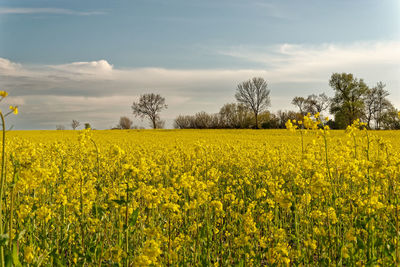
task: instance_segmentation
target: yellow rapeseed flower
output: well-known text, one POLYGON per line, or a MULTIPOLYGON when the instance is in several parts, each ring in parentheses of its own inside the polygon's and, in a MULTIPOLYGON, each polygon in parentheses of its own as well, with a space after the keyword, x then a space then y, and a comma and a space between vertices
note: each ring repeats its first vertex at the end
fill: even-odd
POLYGON ((14 106, 10 105, 9 107, 10 111, 11 109, 14 114, 18 114, 18 106, 14 106))
POLYGON ((91 260, 98 265, 157 266, 206 265, 233 266, 237 265, 260 266, 270 265, 281 266, 320 266, 325 264, 352 266, 365 264, 370 259, 378 258, 381 266, 396 266, 395 252, 397 233, 389 228, 396 225, 399 206, 394 200, 400 191, 400 131, 367 131, 359 120, 349 127, 350 137, 342 131, 333 131, 319 118, 309 115, 302 121, 289 119, 285 125, 297 135, 283 130, 259 131, 246 130, 132 131, 15 131, 7 133, 5 169, 6 175, 3 199, 9 208, 3 210, 7 231, 13 240, 18 239, 18 257, 23 266, 49 263, 79 266, 87 265, 93 251, 98 252, 91 260))
POLYGON ((0 97, 4 98, 8 96, 8 93, 5 91, 0 91, 0 97))
POLYGON ((32 246, 25 246, 24 249, 24 259, 26 263, 31 264, 34 258, 34 250, 32 246))

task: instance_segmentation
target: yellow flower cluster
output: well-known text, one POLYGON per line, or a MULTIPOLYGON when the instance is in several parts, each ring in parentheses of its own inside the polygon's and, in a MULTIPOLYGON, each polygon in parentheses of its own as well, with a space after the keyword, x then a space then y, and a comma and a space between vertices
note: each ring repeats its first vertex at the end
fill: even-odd
MULTIPOLYGON (((11 110, 10 113, 18 114, 18 106, 16 106, 10 105, 9 108, 11 110)), ((8 96, 8 92, 4 91, 0 91, 0 101, 1 101, 8 96)), ((8 114, 3 114, 5 118, 8 114)), ((1 114, 1 110, 0 112, 1 114)))
POLYGON ((8 96, 8 92, 4 91, 0 91, 0 97, 3 98, 4 98, 8 96))
POLYGON ((394 266, 400 264, 400 131, 365 131, 361 122, 356 122, 345 131, 331 131, 317 115, 308 115, 301 121, 288 121, 286 126, 293 131, 279 130, 256 131, 248 130, 157 130, 97 131, 91 130, 73 131, 14 131, 8 133, 4 215, 5 226, 4 233, 13 239, 4 241, 4 249, 11 242, 18 243, 19 260, 22 264, 64 266, 70 265, 87 266, 289 266, 331 266, 335 265, 356 266, 371 265, 394 266))

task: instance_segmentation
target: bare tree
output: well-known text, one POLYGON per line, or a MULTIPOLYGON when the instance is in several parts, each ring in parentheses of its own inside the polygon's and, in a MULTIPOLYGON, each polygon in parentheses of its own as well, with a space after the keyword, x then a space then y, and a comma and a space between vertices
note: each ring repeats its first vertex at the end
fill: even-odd
POLYGON ((242 104, 232 103, 227 103, 229 104, 225 104, 220 110, 219 113, 220 119, 220 123, 222 128, 247 128, 251 125, 252 117, 251 111, 246 107, 242 104))
POLYGON ((147 117, 150 121, 154 130, 157 128, 157 123, 160 119, 159 114, 162 110, 167 108, 168 107, 165 103, 165 98, 161 97, 159 94, 149 93, 151 94, 147 94, 141 95, 138 102, 133 102, 132 108, 133 112, 134 115, 141 118, 145 118, 147 117))
POLYGON ((307 99, 306 99, 303 97, 295 96, 297 97, 294 97, 291 103, 296 106, 297 106, 301 114, 304 115, 306 114, 305 109, 306 109, 307 99))
POLYGON ((222 123, 220 114, 219 113, 213 114, 209 114, 203 111, 199 112, 194 115, 180 115, 176 118, 174 122, 174 126, 175 128, 184 129, 217 129, 222 128, 224 127, 222 123))
POLYGON ((225 128, 235 128, 235 126, 237 123, 237 116, 236 112, 237 106, 239 104, 233 103, 227 103, 221 108, 219 112, 224 129, 225 128))
POLYGON ((65 130, 65 126, 63 125, 56 125, 56 130, 65 130))
POLYGON ((165 125, 165 121, 160 119, 157 119, 156 122, 156 128, 159 129, 164 129, 165 125))
POLYGON ((212 127, 212 115, 207 113, 203 111, 202 111, 200 112, 199 112, 194 115, 195 123, 196 128, 201 129, 213 128, 212 127))
POLYGON ((117 126, 118 129, 131 129, 133 124, 133 121, 128 118, 129 117, 124 116, 122 117, 120 117, 119 124, 117 126))
POLYGON ((191 126, 192 116, 188 115, 179 115, 174 121, 174 128, 179 129, 187 129, 191 128, 191 126))
POLYGON ((374 88, 368 88, 364 101, 365 108, 365 112, 364 116, 367 123, 368 128, 371 128, 371 121, 373 120, 374 116, 376 113, 377 104, 376 101, 377 87, 372 87, 374 88))
POLYGON ((288 120, 302 120, 304 115, 298 112, 290 111, 286 111, 278 110, 276 114, 278 126, 280 128, 284 128, 286 127, 285 124, 288 120))
POLYGON ((375 125, 376 129, 380 129, 381 125, 382 117, 386 112, 393 109, 392 103, 385 97, 389 96, 389 92, 388 91, 384 89, 386 85, 381 82, 378 82, 376 86, 373 88, 375 92, 374 101, 374 109, 375 115, 374 113, 375 125))
POLYGON ((259 119, 261 124, 261 128, 266 129, 270 129, 279 128, 279 119, 277 115, 269 111, 265 111, 265 112, 260 113, 259 119))
POLYGON ((385 129, 390 130, 388 129, 395 130, 400 130, 400 119, 399 114, 400 110, 396 110, 392 105, 392 107, 388 109, 382 113, 381 114, 379 127, 385 129))
POLYGON ((318 95, 312 94, 310 95, 306 98, 297 96, 293 98, 292 102, 291 103, 296 106, 298 107, 299 111, 302 115, 306 115, 308 113, 314 114, 318 113, 322 113, 323 111, 327 110, 330 104, 330 98, 323 93, 318 95))
POLYGON ((237 101, 243 104, 250 109, 251 109, 254 114, 255 120, 255 124, 256 128, 259 128, 258 121, 258 117, 259 113, 265 110, 270 104, 270 90, 267 89, 267 81, 260 77, 255 77, 251 79, 238 84, 235 96, 237 101))
POLYGON ((313 114, 320 113, 321 113, 326 110, 327 110, 330 105, 330 98, 325 94, 323 93, 318 95, 312 94, 307 97, 305 104, 305 112, 313 114))
POLYGON ((80 126, 80 122, 76 120, 72 120, 71 126, 73 130, 77 130, 75 129, 78 128, 80 126))

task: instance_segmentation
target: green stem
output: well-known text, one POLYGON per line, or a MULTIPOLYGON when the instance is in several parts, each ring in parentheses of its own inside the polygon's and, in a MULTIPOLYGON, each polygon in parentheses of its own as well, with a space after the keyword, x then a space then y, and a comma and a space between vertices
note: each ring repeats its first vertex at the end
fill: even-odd
POLYGON ((84 216, 83 211, 84 213, 83 206, 83 176, 81 176, 80 191, 80 213, 81 211, 80 217, 81 235, 81 248, 84 255, 85 251, 85 246, 84 239, 85 241, 84 228, 84 216))
MULTIPOLYGON (((367 171, 368 187, 368 200, 369 204, 368 217, 368 260, 372 260, 374 256, 373 249, 374 244, 372 227, 371 212, 371 180, 370 173, 370 169, 369 165, 367 171)), ((367 142, 367 146, 366 153, 368 164, 369 164, 369 154, 370 144, 368 132, 366 131, 367 142)))
POLYGON ((12 184, 11 197, 10 210, 9 229, 9 247, 10 251, 12 250, 13 240, 12 232, 13 226, 13 215, 14 211, 13 211, 15 199, 15 187, 17 179, 18 171, 17 163, 14 161, 12 156, 11 155, 11 159, 13 163, 14 167, 14 171, 12 184))
POLYGON ((13 216, 14 196, 15 187, 13 186, 11 193, 10 213, 9 226, 9 247, 10 251, 12 250, 13 236, 12 237, 13 220, 13 216))
POLYGON ((104 245, 106 241, 108 226, 107 222, 105 222, 105 227, 103 239, 101 246, 101 250, 99 259, 99 263, 98 266, 101 267, 102 265, 102 260, 104 249, 104 245))
MULTIPOLYGON (((2 164, 1 169, 0 190, 0 235, 4 234, 3 233, 3 194, 5 179, 5 175, 4 171, 5 167, 5 132, 6 134, 5 127, 5 121, 2 112, 0 112, 0 115, 2 123, 2 164)), ((5 264, 4 259, 4 248, 2 245, 0 248, 0 254, 1 266, 4 267, 5 264)))
POLYGON ((90 139, 94 146, 96 150, 96 154, 97 166, 96 165, 97 169, 97 179, 100 179, 100 166, 99 153, 98 148, 94 140, 92 139, 90 139))
POLYGON ((304 143, 303 132, 301 128, 300 130, 301 138, 302 152, 302 160, 304 157, 304 143))
MULTIPOLYGON (((398 198, 396 194, 395 201, 395 207, 396 225, 396 233, 399 233, 399 222, 398 217, 399 219, 398 210, 398 198)), ((395 253, 396 257, 395 262, 396 262, 396 266, 399 266, 400 260, 399 250, 398 248, 399 238, 397 235, 397 242, 395 242, 395 253)), ((396 241, 395 239, 394 241, 396 241)))
MULTIPOLYGON (((324 140, 325 152, 325 156, 327 171, 329 177, 331 181, 331 183, 333 182, 332 179, 330 171, 330 168, 328 154, 328 148, 327 135, 326 131, 328 131, 324 129, 324 136, 323 134, 324 140)), ((335 191, 332 192, 335 194, 335 191)))
POLYGON ((354 147, 354 157, 356 160, 357 156, 357 143, 355 135, 353 133, 354 147))
POLYGON ((126 266, 128 267, 129 265, 129 228, 128 219, 129 211, 128 213, 129 201, 129 176, 127 176, 126 191, 126 202, 125 221, 125 228, 126 226, 125 233, 125 244, 126 262, 126 266))

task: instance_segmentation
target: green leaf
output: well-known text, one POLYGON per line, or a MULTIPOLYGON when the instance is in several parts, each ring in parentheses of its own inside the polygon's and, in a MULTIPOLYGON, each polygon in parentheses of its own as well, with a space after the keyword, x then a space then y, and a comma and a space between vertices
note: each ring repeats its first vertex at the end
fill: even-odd
POLYGON ((26 229, 23 229, 18 235, 17 240, 18 240, 22 239, 25 233, 26 233, 26 229))
POLYGON ((364 241, 360 238, 357 237, 357 245, 360 250, 364 250, 366 247, 364 241))
POLYGON ((129 223, 130 226, 135 226, 138 218, 139 212, 139 208, 138 208, 134 210, 130 218, 129 223))
POLYGON ((114 202, 118 204, 118 205, 122 205, 126 203, 126 201, 122 199, 113 199, 115 200, 111 200, 114 202))
POLYGON ((2 246, 6 245, 9 240, 9 238, 8 234, 1 234, 0 237, 0 246, 2 246))
POLYGON ((12 255, 11 257, 10 252, 11 251, 7 250, 5 252, 5 266, 8 267, 12 267, 12 255))
POLYGON ((12 261, 14 265, 14 266, 18 267, 22 267, 22 265, 19 260, 17 246, 16 242, 13 242, 12 255, 12 261))
POLYGON ((245 266, 245 264, 244 259, 241 259, 236 265, 237 267, 241 267, 245 266))
POLYGON ((99 192, 103 192, 103 189, 101 185, 99 184, 95 186, 96 190, 99 192))
POLYGON ((92 209, 92 213, 96 214, 96 210, 97 212, 98 216, 102 217, 105 213, 105 209, 98 205, 93 205, 92 209))

